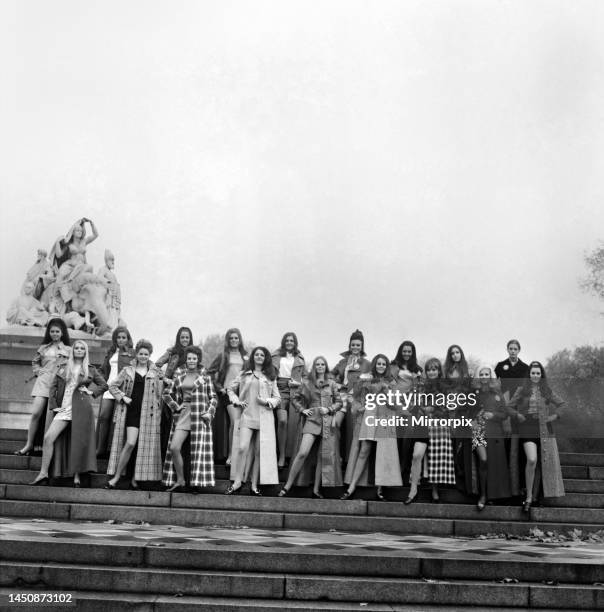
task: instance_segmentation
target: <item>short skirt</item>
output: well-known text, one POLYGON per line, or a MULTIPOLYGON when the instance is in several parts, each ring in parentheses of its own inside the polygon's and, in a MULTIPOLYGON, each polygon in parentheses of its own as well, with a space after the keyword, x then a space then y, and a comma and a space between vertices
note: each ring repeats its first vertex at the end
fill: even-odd
POLYGON ((191 431, 191 414, 189 405, 184 405, 181 410, 178 414, 178 418, 175 429, 183 431, 191 431))
POLYGON ((50 388, 52 384, 54 376, 53 372, 43 369, 39 371, 39 372, 36 378, 35 383, 32 389, 31 396, 34 397, 43 397, 48 398, 49 396, 50 388))

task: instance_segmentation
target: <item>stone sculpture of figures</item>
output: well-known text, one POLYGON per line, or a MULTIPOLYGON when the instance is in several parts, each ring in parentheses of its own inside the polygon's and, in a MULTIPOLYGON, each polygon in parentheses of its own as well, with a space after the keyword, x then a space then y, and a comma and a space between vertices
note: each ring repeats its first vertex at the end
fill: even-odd
POLYGON ((74 224, 63 238, 59 238, 55 243, 52 250, 51 257, 58 268, 56 283, 56 288, 66 306, 70 303, 77 291, 73 284, 82 274, 93 272, 92 266, 86 263, 86 247, 99 236, 93 221, 83 217, 74 224), (91 237, 86 237, 86 223, 90 224, 92 233, 91 237))
POLYGON ((47 258, 47 251, 44 249, 38 249, 36 261, 26 274, 26 278, 25 282, 32 282, 34 286, 33 296, 38 300, 39 300, 47 287, 54 281, 55 276, 51 265, 47 258))
POLYGON ((12 303, 7 312, 7 322, 10 324, 33 326, 45 326, 49 318, 49 316, 43 305, 34 296, 34 283, 31 281, 26 281, 23 286, 21 295, 12 303))
POLYGON ((110 250, 106 249, 104 257, 105 261, 105 266, 101 267, 98 272, 98 276, 107 282, 107 290, 106 303, 109 317, 108 322, 109 326, 113 329, 120 325, 121 303, 121 288, 113 271, 115 266, 115 258, 113 254, 110 250))

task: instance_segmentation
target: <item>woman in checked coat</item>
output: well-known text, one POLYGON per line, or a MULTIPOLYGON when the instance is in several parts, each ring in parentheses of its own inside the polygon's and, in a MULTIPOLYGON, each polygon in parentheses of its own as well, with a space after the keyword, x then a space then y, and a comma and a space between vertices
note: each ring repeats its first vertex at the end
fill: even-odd
POLYGON ((107 482, 107 488, 114 488, 126 468, 134 448, 137 447, 135 467, 131 482, 131 488, 138 489, 137 481, 161 481, 162 471, 160 440, 161 416, 162 372, 148 359, 154 348, 148 340, 140 340, 135 347, 135 359, 132 364, 125 367, 120 372, 116 381, 111 384, 109 389, 118 405, 115 411, 115 423, 107 474, 114 476, 107 482))
POLYGON ((202 366, 202 350, 196 346, 186 347, 186 367, 177 369, 172 380, 168 382, 163 394, 163 399, 174 414, 163 471, 163 482, 170 492, 184 491, 185 483, 184 468, 181 449, 184 442, 190 434, 190 487, 209 487, 215 485, 213 456, 212 430, 211 424, 216 411, 217 398, 211 378, 202 366))

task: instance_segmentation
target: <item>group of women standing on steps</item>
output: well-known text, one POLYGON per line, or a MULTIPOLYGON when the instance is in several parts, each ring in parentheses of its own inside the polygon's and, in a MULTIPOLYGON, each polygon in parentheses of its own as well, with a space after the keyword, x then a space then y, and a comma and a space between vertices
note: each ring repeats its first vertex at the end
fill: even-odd
POLYGON ((129 471, 131 488, 137 489, 139 481, 163 481, 168 491, 184 491, 187 480, 192 488, 215 486, 214 461, 226 458, 232 481, 226 493, 235 495, 249 478, 253 495, 261 495, 259 484, 279 484, 278 469, 291 459, 288 477, 278 496, 287 496, 293 486, 313 484, 313 496, 322 497, 321 488, 347 485, 341 499, 352 498, 358 486, 375 485, 378 499, 385 499, 384 489, 410 484, 406 505, 414 502, 423 476, 431 486, 432 501, 439 501, 439 486, 452 485, 478 496, 478 509, 483 509, 488 500, 518 495, 524 474, 525 510, 529 509, 541 484, 545 496, 564 495, 557 451, 550 424, 561 402, 547 384, 543 367, 538 361, 526 366, 518 359, 519 341, 508 342, 509 358, 493 368, 481 365, 471 377, 462 348, 456 344, 449 347, 444 363, 433 357, 420 367, 414 342, 403 341, 391 362, 384 353, 367 360, 362 332, 355 330, 340 361, 331 370, 324 356, 316 357, 308 369, 294 332, 284 333, 279 349, 271 353, 263 346, 246 353, 241 332, 236 327, 226 331, 223 349, 206 370, 190 327, 179 328, 174 344, 154 364, 150 359, 154 347, 144 339, 134 345, 127 328, 117 327, 100 372, 89 363, 87 343, 79 339, 72 343, 62 319, 49 320, 43 341, 34 358, 33 410, 26 445, 15 454, 29 454, 34 447, 37 429, 44 431, 42 468, 33 484, 47 484, 52 464, 52 476, 71 474, 79 487, 81 472, 97 471, 96 457, 109 456, 107 488, 115 488, 123 474, 129 471), (440 418, 466 416, 472 425, 454 430, 436 421, 405 426, 387 425, 387 417, 403 414, 399 404, 376 405, 374 422, 367 419, 366 399, 390 391, 421 393, 432 400, 409 405, 410 415, 440 418), (474 405, 453 400, 453 407, 433 399, 440 394, 455 398, 473 392, 474 405), (93 393, 102 397, 96 429, 90 397, 93 393), (509 416, 516 436, 508 437, 509 416), (525 467, 518 470, 523 455, 525 467), (342 457, 347 459, 344 474, 342 457))

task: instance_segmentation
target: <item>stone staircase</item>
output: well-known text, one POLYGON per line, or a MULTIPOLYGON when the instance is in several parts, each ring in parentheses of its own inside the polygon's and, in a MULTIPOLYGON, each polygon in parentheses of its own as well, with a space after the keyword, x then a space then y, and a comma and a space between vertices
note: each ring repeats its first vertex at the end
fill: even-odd
MULTIPOLYGON (((75 592, 80 610, 160 610, 169 609, 240 610, 279 609, 312 610, 455 610, 473 606, 479 610, 515 609, 604 609, 604 553, 600 564, 578 558, 562 562, 524 557, 513 561, 476 555, 462 559, 453 552, 431 557, 419 548, 402 557, 383 550, 264 549, 258 546, 213 547, 170 542, 157 546, 137 542, 64 540, 14 536, 3 534, 0 549, 0 601, 6 603, 5 594, 18 590, 47 589, 75 592), (519 582, 500 582, 511 577, 519 582)), ((23 445, 24 430, 0 429, 0 515, 66 521, 93 521, 142 522, 161 525, 247 528, 364 533, 416 534, 471 537, 486 534, 529 535, 532 529, 560 533, 579 528, 583 533, 604 529, 604 455, 561 454, 567 496, 532 509, 528 518, 518 506, 488 505, 482 512, 454 489, 442 489, 441 504, 428 503, 429 490, 422 490, 419 502, 406 506, 401 503, 375 501, 373 489, 359 489, 358 499, 339 501, 340 490, 328 491, 333 499, 315 500, 304 497, 273 498, 279 487, 264 487, 265 497, 221 495, 228 484, 226 467, 217 465, 217 487, 201 494, 169 493, 158 490, 102 490, 107 476, 95 473, 90 479, 90 488, 75 489, 65 480, 52 487, 30 487, 40 465, 40 457, 18 457, 10 454, 23 445)), ((386 491, 391 500, 405 499, 407 489, 386 491)), ((308 495, 308 490, 299 489, 292 494, 308 495)))

